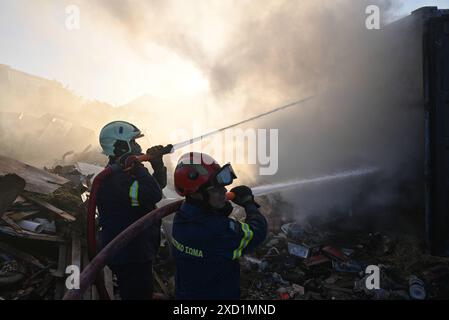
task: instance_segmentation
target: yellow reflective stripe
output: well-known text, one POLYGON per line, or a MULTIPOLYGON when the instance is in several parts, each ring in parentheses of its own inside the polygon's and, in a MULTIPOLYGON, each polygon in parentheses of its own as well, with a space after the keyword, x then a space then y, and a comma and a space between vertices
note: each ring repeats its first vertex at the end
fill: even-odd
POLYGON ((139 206, 138 197, 138 192, 139 186, 138 181, 136 181, 130 186, 129 196, 131 200, 131 206, 139 206))
POLYGON ((240 244, 238 248, 234 250, 233 255, 233 259, 236 259, 242 256, 242 250, 247 247, 250 241, 252 240, 253 236, 253 232, 250 228, 248 224, 245 223, 241 223, 242 229, 242 230, 244 234, 240 242, 240 244))
POLYGON ((242 248, 246 248, 251 240, 252 240, 253 236, 253 232, 250 228, 249 225, 245 224, 244 225, 246 226, 247 230, 249 233, 249 239, 247 238, 244 244, 244 247, 242 248))
POLYGON ((248 225, 244 223, 241 223, 242 229, 242 230, 244 233, 244 235, 241 240, 240 243, 239 247, 235 250, 234 251, 233 255, 233 259, 237 259, 237 258, 241 257, 243 248, 248 244, 250 236, 251 236, 250 230, 248 225))

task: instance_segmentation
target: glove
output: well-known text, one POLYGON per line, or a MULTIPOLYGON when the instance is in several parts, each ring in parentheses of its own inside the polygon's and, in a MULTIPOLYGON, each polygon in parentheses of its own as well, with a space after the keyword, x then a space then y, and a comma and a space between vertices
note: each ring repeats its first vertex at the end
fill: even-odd
POLYGON ((163 167, 164 166, 162 157, 164 156, 162 155, 169 153, 173 147, 171 144, 165 147, 161 145, 154 146, 148 149, 146 153, 152 158, 149 161, 154 169, 158 168, 158 169, 163 167))
POLYGON ((154 169, 157 168, 163 167, 163 163, 162 156, 163 156, 162 149, 165 148, 161 145, 157 145, 150 148, 149 148, 146 153, 152 158, 149 161, 154 169))
POLYGON ((230 190, 230 192, 234 193, 235 197, 232 201, 236 204, 243 207, 253 204, 258 208, 261 207, 254 200, 254 196, 251 189, 249 187, 245 186, 238 186, 230 190))
POLYGON ((138 160, 136 155, 124 155, 123 156, 119 158, 117 162, 120 167, 124 170, 131 171, 129 172, 134 172, 136 168, 142 165, 138 160))

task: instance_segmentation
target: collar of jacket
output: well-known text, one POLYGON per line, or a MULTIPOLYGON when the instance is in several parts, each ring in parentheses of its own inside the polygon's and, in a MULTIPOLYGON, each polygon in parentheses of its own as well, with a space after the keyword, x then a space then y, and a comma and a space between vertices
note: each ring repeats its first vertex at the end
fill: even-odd
POLYGON ((225 207, 219 210, 215 210, 209 207, 206 207, 185 201, 184 201, 179 211, 183 218, 190 219, 205 216, 207 215, 222 216, 228 217, 232 213, 233 209, 232 203, 228 202, 225 207))
POLYGON ((211 212, 205 208, 203 208, 199 206, 194 205, 186 201, 184 201, 180 207, 180 211, 184 217, 189 218, 205 215, 213 213, 211 212))

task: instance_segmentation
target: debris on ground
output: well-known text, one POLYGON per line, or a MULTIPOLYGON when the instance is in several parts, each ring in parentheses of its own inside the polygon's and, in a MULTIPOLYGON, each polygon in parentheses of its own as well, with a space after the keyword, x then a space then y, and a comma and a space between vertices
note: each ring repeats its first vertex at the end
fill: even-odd
POLYGON ((249 263, 242 263, 242 298, 251 300, 268 299, 324 300, 406 300, 439 299, 449 297, 449 290, 445 284, 449 279, 449 259, 430 256, 423 248, 422 240, 411 236, 399 235, 395 237, 378 232, 374 233, 357 232, 341 234, 330 229, 322 231, 305 223, 306 227, 296 226, 293 222, 281 228, 277 233, 271 233, 264 245, 249 256, 244 258, 248 261, 264 261, 265 269, 255 268, 249 263), (380 274, 379 288, 371 288, 367 283, 371 274, 366 272, 369 265, 378 266, 380 274), (275 248, 279 255, 268 255, 275 248), (303 230, 300 232, 292 232, 292 230, 303 230), (298 292, 293 288, 301 288, 298 292))
MULTIPOLYGON (((449 259, 428 255, 422 237, 410 234, 360 229, 342 231, 333 227, 338 224, 333 220, 324 225, 313 221, 287 221, 273 211, 279 197, 264 197, 258 199, 269 222, 269 234, 265 242, 252 253, 241 258, 241 299, 257 300, 264 299, 289 300, 357 300, 362 299, 379 300, 444 299, 449 297, 449 259), (366 272, 368 266, 378 267, 380 284, 379 288, 366 285, 374 282, 366 272)), ((101 166, 80 162, 42 170, 5 157, 0 158, 0 299, 12 300, 31 299, 61 299, 66 291, 65 283, 67 265, 74 265, 84 268, 88 263, 86 239, 86 207, 93 178, 102 170, 101 166)), ((171 224, 169 220, 163 222, 161 245, 154 263, 155 299, 174 299, 175 266, 170 244, 171 224)), ((111 271, 106 269, 104 273, 107 290, 114 299, 119 299, 116 280, 111 271)), ((95 288, 91 288, 84 294, 84 299, 99 299, 95 288)), ((235 210, 234 215, 237 220, 244 219, 243 211, 235 210)))
POLYGON ((25 190, 31 192, 45 194, 50 194, 63 185, 69 181, 61 176, 54 175, 49 173, 44 170, 36 168, 19 161, 0 155, 0 177, 9 174, 15 174, 17 175, 26 181, 25 190))
POLYGON ((74 174, 71 168, 62 167, 55 170, 60 171, 61 175, 56 174, 48 170, 43 170, 0 155, 0 297, 7 300, 30 299, 61 299, 65 292, 66 266, 71 265, 86 265, 85 221, 85 204, 81 196, 88 189, 81 183, 87 178, 78 173, 74 174), (66 172, 70 172, 76 179, 66 179, 66 172))
MULTIPOLYGON (((265 243, 254 252, 241 258, 241 287, 242 299, 255 300, 400 300, 427 299, 443 299, 449 297, 449 288, 444 284, 449 282, 449 258, 445 258, 430 256, 424 248, 423 240, 416 236, 400 234, 395 236, 377 232, 356 231, 348 233, 342 233, 322 226, 318 227, 305 222, 301 225, 294 222, 281 225, 278 230, 270 233, 265 243), (380 288, 368 289, 369 275, 365 272, 370 265, 378 266, 380 274, 380 288)), ((164 239, 158 255, 155 267, 160 277, 158 281, 168 288, 170 298, 174 298, 174 263, 169 253, 168 241, 164 239)))

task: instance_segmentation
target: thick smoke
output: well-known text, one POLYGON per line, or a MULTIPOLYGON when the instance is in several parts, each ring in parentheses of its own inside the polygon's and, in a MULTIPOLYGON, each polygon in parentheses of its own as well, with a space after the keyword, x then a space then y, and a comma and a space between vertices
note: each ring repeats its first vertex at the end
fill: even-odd
MULTIPOLYGON (((379 32, 365 29, 364 10, 369 3, 364 1, 338 1, 316 6, 316 2, 303 1, 299 3, 286 1, 273 8, 264 18, 243 20, 235 39, 212 72, 213 88, 218 95, 233 93, 246 95, 248 108, 254 111, 268 102, 285 101, 289 96, 292 100, 310 93, 320 93, 319 98, 305 105, 258 122, 259 127, 280 128, 280 156, 279 171, 276 176, 265 178, 265 182, 284 181, 299 177, 313 177, 359 167, 373 166, 380 169, 376 178, 352 180, 344 182, 317 185, 290 192, 285 196, 297 205, 298 213, 346 213, 356 210, 382 210, 386 207, 399 204, 407 209, 422 205, 423 176, 423 115, 420 35, 412 21, 384 27, 379 32)), ((386 19, 391 2, 378 2, 386 19)), ((251 7, 245 10, 251 18, 251 7)))
MULTIPOLYGON (((332 213, 336 211, 349 211, 396 204, 420 204, 419 194, 422 189, 422 148, 421 59, 418 34, 412 24, 402 23, 401 27, 384 25, 399 2, 346 0, 332 1, 276 1, 259 2, 249 1, 228 2, 218 1, 184 6, 178 1, 148 2, 137 5, 133 2, 112 6, 105 2, 99 3, 134 36, 130 38, 136 43, 146 38, 150 38, 191 60, 209 80, 211 90, 218 104, 227 116, 228 123, 242 119, 242 115, 253 115, 278 105, 312 94, 318 94, 319 98, 309 103, 250 124, 248 128, 258 127, 279 129, 280 139, 279 172, 273 177, 259 177, 255 169, 246 177, 247 183, 258 184, 318 176, 359 167, 374 166, 379 168, 378 174, 374 177, 311 187, 289 192, 284 195, 296 204, 300 213, 332 213), (210 48, 200 41, 197 32, 203 32, 219 17, 226 20, 227 35, 221 38, 222 44, 210 48), (383 26, 382 30, 367 30, 365 9, 372 4, 379 5, 383 26), (416 203, 407 198, 416 194, 416 203), (150 18, 154 27, 146 28, 150 18)), ((211 125, 217 123, 213 117, 209 120, 211 125)))
POLYGON ((80 0, 75 2, 101 30, 110 30, 111 38, 126 39, 126 44, 144 57, 148 56, 150 43, 165 47, 195 65, 209 81, 211 96, 198 99, 204 103, 200 108, 196 100, 163 108, 163 102, 148 108, 148 121, 153 121, 158 131, 165 132, 156 138, 167 142, 168 128, 190 127, 190 123, 200 121, 217 128, 312 94, 319 95, 316 99, 305 104, 248 124, 246 128, 268 128, 279 129, 279 173, 269 177, 258 176, 256 168, 248 168, 243 182, 254 185, 327 175, 343 170, 373 166, 379 168, 378 175, 372 177, 304 188, 282 194, 295 205, 298 217, 308 213, 329 213, 393 205, 417 193, 421 185, 423 116, 421 100, 421 59, 418 34, 413 23, 402 23, 398 26, 385 26, 392 12, 399 5, 397 1, 336 0, 332 1, 303 0, 299 1, 276 0, 262 1, 213 1, 195 2, 175 0, 165 1, 94 1, 80 0), (366 30, 366 6, 374 4, 379 6, 383 23, 382 30, 366 30))

